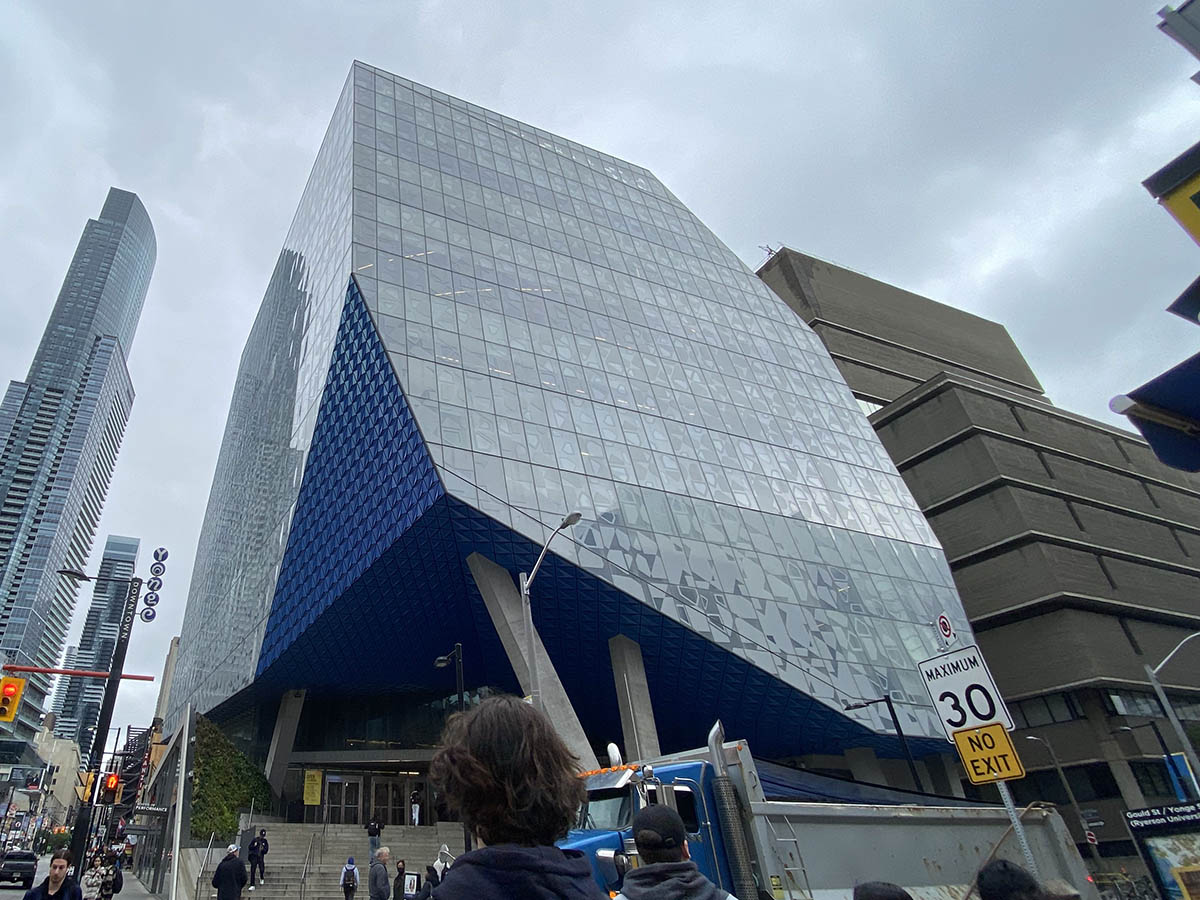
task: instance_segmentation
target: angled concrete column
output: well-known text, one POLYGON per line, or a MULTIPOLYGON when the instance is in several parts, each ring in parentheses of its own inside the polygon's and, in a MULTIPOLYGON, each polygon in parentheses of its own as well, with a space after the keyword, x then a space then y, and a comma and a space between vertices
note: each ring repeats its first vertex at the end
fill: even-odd
POLYGON ((278 798, 281 794, 306 694, 305 690, 286 691, 281 698, 265 768, 265 772, 274 796, 278 798))
POLYGON ((846 762, 855 780, 881 785, 885 785, 889 783, 874 749, 869 748, 854 748, 846 750, 844 755, 846 762))
MULTIPOLYGON (((530 668, 526 658, 525 627, 522 598, 509 572, 477 551, 467 557, 468 566, 482 596, 492 621, 523 691, 528 695, 531 691, 530 668)), ((598 763, 571 703, 535 628, 534 639, 540 692, 543 709, 568 747, 579 759, 584 771, 598 767, 598 763)))
POLYGON ((661 754, 642 653, 639 644, 626 636, 618 634, 608 641, 621 720, 626 761, 652 759, 661 754))

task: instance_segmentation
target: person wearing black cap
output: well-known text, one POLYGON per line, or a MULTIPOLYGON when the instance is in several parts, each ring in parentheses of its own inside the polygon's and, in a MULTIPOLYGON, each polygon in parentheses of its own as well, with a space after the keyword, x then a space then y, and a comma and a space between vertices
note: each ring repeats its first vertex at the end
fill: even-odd
POLYGON ((710 882, 691 860, 682 819, 674 809, 661 805, 651 805, 639 811, 633 819, 633 834, 641 865, 625 874, 621 892, 615 900, 736 900, 733 896, 710 882))

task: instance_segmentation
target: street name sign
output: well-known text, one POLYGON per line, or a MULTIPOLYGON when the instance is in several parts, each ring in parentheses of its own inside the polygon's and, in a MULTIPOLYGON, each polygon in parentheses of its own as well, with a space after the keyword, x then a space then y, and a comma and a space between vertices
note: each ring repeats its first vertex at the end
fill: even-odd
POLYGON ((995 722, 987 725, 964 729, 954 732, 953 738, 969 780, 975 785, 1022 778, 1026 775, 1025 771, 1009 735, 1002 723, 995 722))
POLYGON ((972 645, 942 654, 919 663, 918 669, 949 741, 956 742, 954 733, 1001 721, 1007 730, 1012 730, 1013 723, 977 645, 972 645))

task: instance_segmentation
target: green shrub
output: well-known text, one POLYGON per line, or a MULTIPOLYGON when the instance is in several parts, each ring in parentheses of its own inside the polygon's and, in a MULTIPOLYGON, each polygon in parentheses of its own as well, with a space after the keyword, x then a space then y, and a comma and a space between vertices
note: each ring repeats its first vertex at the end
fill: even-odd
POLYGON ((253 800, 257 809, 269 808, 271 801, 270 787, 264 775, 229 740, 220 729, 202 716, 197 716, 191 825, 192 839, 207 839, 214 831, 221 840, 232 840, 236 835, 239 810, 248 808, 253 800))

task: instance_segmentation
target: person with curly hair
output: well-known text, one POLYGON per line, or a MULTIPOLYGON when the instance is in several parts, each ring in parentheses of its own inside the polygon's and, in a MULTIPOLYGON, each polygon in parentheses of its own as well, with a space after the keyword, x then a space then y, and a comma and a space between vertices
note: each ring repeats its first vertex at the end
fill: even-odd
POLYGON ((514 696, 489 697, 470 711, 451 716, 430 766, 430 778, 442 793, 448 809, 460 816, 474 837, 478 848, 458 856, 431 895, 437 900, 506 900, 517 897, 541 900, 607 900, 594 878, 589 860, 581 851, 564 851, 553 845, 573 824, 586 793, 577 760, 558 735, 546 715, 514 696))

